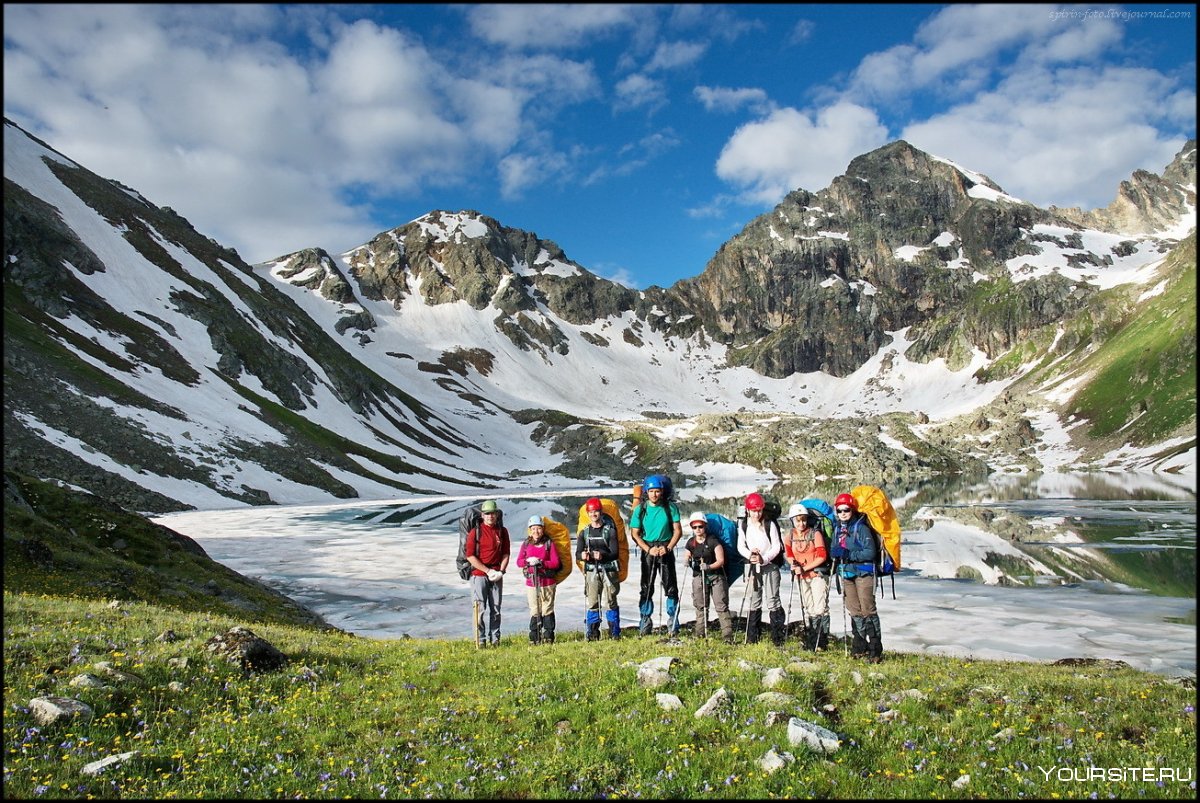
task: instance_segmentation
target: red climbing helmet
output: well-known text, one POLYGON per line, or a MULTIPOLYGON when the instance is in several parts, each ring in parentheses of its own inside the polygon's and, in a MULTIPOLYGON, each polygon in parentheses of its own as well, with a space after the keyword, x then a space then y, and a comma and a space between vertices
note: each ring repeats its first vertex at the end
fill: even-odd
POLYGON ((854 497, 848 493, 843 493, 836 496, 834 507, 847 506, 857 511, 857 503, 854 497))
POLYGON ((602 504, 599 498, 589 498, 584 505, 587 512, 602 510, 602 504))
POLYGON ((765 509, 765 502, 763 497, 757 493, 750 493, 745 500, 745 508, 749 511, 759 511, 765 509))

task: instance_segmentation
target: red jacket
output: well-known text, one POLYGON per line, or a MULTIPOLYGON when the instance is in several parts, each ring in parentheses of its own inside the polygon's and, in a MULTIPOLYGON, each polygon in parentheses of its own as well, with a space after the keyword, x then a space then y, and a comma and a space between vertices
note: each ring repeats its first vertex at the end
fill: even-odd
MULTIPOLYGON (((464 552, 465 556, 475 556, 486 566, 492 569, 500 569, 502 562, 510 553, 510 545, 509 534, 506 528, 502 527, 498 528, 482 524, 476 529, 472 529, 468 534, 464 552)), ((486 573, 473 568, 471 576, 485 576, 486 573)))

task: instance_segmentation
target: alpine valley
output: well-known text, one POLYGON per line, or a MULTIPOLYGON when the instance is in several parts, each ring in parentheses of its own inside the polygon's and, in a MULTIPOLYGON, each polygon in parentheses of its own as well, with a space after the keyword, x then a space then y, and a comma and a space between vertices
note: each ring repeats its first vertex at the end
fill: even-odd
POLYGON ((652 471, 668 471, 684 486, 733 463, 785 482, 847 477, 888 487, 938 475, 1130 470, 1175 474, 1194 483, 1196 444, 1196 150, 1190 140, 1161 174, 1134 172, 1104 210, 1042 209, 1010 196, 986 176, 898 141, 857 157, 825 190, 796 190, 722 246, 693 279, 640 291, 600 278, 545 239, 471 210, 433 210, 341 255, 313 247, 254 266, 131 188, 93 173, 6 120, 4 135, 4 462, 6 471, 83 489, 119 506, 147 513, 540 487, 626 485, 652 471))

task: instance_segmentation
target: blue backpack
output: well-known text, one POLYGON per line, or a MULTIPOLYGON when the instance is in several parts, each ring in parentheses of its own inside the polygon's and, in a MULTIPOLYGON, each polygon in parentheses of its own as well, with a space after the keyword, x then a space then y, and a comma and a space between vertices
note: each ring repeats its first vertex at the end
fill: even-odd
POLYGON ((729 586, 742 577, 745 560, 737 548, 737 522, 717 513, 705 513, 708 532, 717 536, 723 546, 725 557, 724 570, 729 586))

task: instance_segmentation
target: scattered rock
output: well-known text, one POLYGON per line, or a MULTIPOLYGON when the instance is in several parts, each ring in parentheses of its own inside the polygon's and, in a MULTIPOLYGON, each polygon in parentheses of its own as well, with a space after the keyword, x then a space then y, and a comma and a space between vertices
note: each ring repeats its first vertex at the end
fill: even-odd
POLYGON ((678 710, 682 708, 683 704, 679 697, 675 695, 666 693, 656 693, 656 702, 661 709, 669 711, 678 710))
POLYGON ((98 775, 110 766, 121 765, 131 760, 140 756, 140 751, 131 751, 114 755, 89 763, 82 768, 83 774, 90 776, 98 775))
POLYGON ((773 773, 783 768, 796 759, 791 753, 779 753, 772 747, 758 762, 760 767, 765 771, 769 773, 773 773))
POLYGON ((827 755, 836 752, 840 746, 840 740, 837 734, 819 725, 794 717, 788 723, 788 740, 791 745, 804 745, 814 752, 827 755))
POLYGON ((702 707, 695 712, 694 717, 699 718, 709 716, 713 716, 723 720, 732 715, 732 695, 723 687, 717 690, 702 707))
POLYGON ((246 628, 237 626, 222 634, 213 637, 205 643, 206 650, 225 656, 230 662, 240 665, 246 672, 264 672, 278 669, 287 664, 287 658, 278 649, 246 628))
POLYGON ((764 675, 762 682, 764 687, 771 689, 775 688, 784 682, 787 678, 787 674, 785 670, 781 668, 773 668, 764 675))
POLYGON ((795 697, 786 693, 771 691, 758 694, 755 699, 761 703, 775 707, 786 707, 794 705, 796 701, 795 697))
POLYGON ((34 719, 39 725, 48 726, 69 719, 77 719, 85 723, 90 722, 94 715, 93 710, 86 704, 78 700, 54 696, 47 696, 33 699, 27 704, 34 719))
POLYGON ((971 779, 970 774, 965 774, 961 776, 951 784, 953 789, 961 789, 968 785, 971 779))
POLYGON ((111 688, 100 678, 90 673, 82 673, 72 679, 69 683, 70 686, 80 688, 98 688, 102 689, 111 688))

